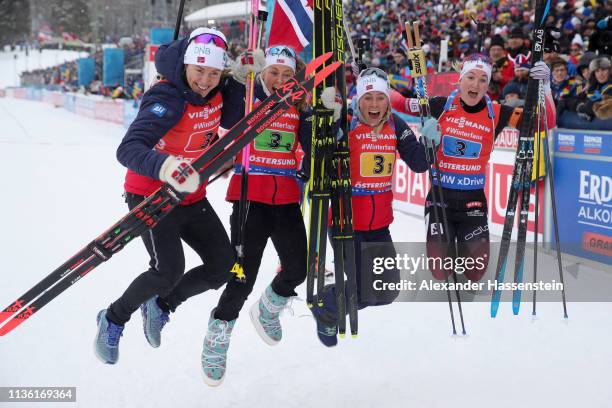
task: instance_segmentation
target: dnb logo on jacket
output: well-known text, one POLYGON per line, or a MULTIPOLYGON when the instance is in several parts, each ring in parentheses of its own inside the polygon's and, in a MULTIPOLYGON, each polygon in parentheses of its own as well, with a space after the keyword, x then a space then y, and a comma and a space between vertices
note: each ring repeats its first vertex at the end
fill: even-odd
POLYGON ((160 103, 156 103, 155 105, 150 108, 150 112, 151 112, 160 118, 164 116, 167 111, 167 108, 166 108, 162 105, 160 103))

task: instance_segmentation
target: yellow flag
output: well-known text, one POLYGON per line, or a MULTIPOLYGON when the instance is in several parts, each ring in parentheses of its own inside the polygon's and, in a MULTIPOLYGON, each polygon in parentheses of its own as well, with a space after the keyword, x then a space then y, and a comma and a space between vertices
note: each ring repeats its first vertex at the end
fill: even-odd
POLYGON ((544 153, 545 152, 544 147, 544 139, 546 136, 545 132, 541 131, 539 136, 540 140, 539 146, 541 151, 538 151, 538 144, 536 138, 537 131, 534 135, 534 162, 532 168, 532 175, 531 180, 536 182, 536 174, 537 158, 539 154, 540 169, 539 170, 539 178, 542 179, 546 174, 546 168, 547 170, 544 153))

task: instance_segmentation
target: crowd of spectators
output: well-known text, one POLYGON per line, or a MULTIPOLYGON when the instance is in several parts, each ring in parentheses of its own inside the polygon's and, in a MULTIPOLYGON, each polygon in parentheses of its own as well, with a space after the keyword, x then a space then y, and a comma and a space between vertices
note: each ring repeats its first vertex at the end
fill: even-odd
MULTIPOLYGON (((89 51, 89 57, 94 59, 95 72, 93 80, 88 85, 79 85, 78 78, 78 64, 76 60, 67 62, 51 67, 23 72, 20 75, 20 82, 22 86, 33 86, 62 91, 101 95, 115 99, 133 99, 138 100, 142 95, 144 86, 142 74, 134 75, 126 75, 125 84, 104 85, 102 81, 103 49, 99 45, 94 48, 86 47, 78 50, 83 51, 89 51)), ((137 71, 142 70, 144 63, 144 56, 147 39, 143 37, 124 37, 120 38, 107 38, 110 44, 124 49, 125 67, 137 71)), ((35 42, 18 45, 23 49, 27 48, 29 52, 41 52, 48 46, 35 42)))
MULTIPOLYGON (((427 57, 429 73, 453 70, 453 62, 460 62, 466 55, 476 52, 487 53, 493 63, 494 69, 489 93, 493 100, 520 107, 524 102, 529 64, 530 39, 534 18, 534 1, 490 0, 483 1, 467 0, 428 1, 402 0, 356 0, 347 3, 345 14, 349 21, 350 35, 355 45, 362 38, 370 41, 371 48, 365 54, 365 63, 386 70, 401 93, 411 97, 411 81, 406 54, 407 46, 403 32, 405 22, 419 21, 423 49, 427 57), (440 63, 443 42, 448 45, 447 62, 440 63), (490 32, 479 31, 477 23, 489 23, 490 32)), ((612 52, 612 0, 598 0, 576 1, 554 2, 546 21, 549 43, 543 58, 552 70, 551 86, 556 99, 560 126, 582 128, 612 129, 612 115, 608 107, 612 102, 612 87, 610 79, 610 56, 612 52)))
MULTIPOLYGON (((452 71, 466 55, 476 52, 487 53, 494 66, 489 94, 493 100, 520 107, 524 102, 527 86, 531 34, 534 22, 534 0, 354 0, 344 4, 350 37, 355 45, 362 39, 368 39, 371 47, 364 52, 364 63, 381 68, 389 73, 392 85, 405 96, 412 96, 412 85, 407 58, 407 44, 403 31, 405 22, 419 21, 422 47, 426 55, 429 73, 452 71)), ((610 79, 610 56, 612 52, 612 0, 555 1, 546 21, 548 45, 545 50, 544 59, 551 69, 551 86, 557 105, 559 126, 579 128, 612 128, 612 83, 610 79)), ((78 91, 75 61, 58 66, 22 74, 22 83, 37 85, 55 85, 65 90, 78 91)), ((88 87, 79 91, 101 94, 117 98, 139 98, 143 89, 142 78, 130 77, 124 87, 104 87, 101 83, 102 52, 99 48, 92 55, 96 61, 96 78, 88 87)), ((131 39, 108 38, 126 50, 126 68, 142 68, 146 38, 136 37, 131 39)), ((229 51, 231 58, 243 51, 244 21, 231 21, 219 27, 231 39, 229 51)))

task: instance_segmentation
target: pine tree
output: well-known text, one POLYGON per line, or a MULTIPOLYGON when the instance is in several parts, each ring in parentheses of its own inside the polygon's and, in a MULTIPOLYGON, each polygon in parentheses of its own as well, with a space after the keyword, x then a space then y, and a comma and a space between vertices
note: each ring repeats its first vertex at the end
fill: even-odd
POLYGON ((51 10, 52 28, 56 33, 60 34, 64 32, 75 34, 81 37, 91 33, 89 17, 88 5, 86 0, 53 0, 50 4, 51 10))
POLYGON ((0 0, 0 24, 0 46, 25 40, 29 35, 31 26, 30 15, 30 5, 29 0, 0 0))

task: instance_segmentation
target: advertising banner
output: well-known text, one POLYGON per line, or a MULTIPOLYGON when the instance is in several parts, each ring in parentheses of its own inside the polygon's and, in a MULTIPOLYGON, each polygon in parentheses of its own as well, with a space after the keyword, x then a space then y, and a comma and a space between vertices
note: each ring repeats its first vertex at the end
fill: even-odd
POLYGON ((106 86, 114 87, 119 85, 124 86, 124 79, 125 59, 124 50, 119 48, 105 48, 103 54, 103 85, 106 86))
POLYGON ((557 210, 559 218, 559 235, 562 251, 607 264, 612 264, 612 135, 605 132, 559 129, 556 133, 555 143, 554 168, 555 187, 557 210))

